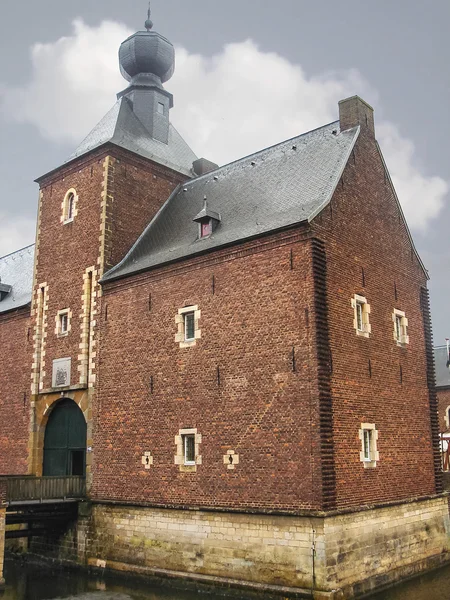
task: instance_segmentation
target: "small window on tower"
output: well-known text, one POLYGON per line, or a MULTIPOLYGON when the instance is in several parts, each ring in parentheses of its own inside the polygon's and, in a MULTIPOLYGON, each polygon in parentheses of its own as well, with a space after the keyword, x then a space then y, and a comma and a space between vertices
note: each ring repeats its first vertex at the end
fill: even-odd
POLYGON ((67 220, 73 220, 74 212, 74 206, 75 198, 73 193, 71 193, 68 198, 67 203, 67 220))
POLYGON ((68 336, 70 329, 70 313, 69 309, 63 309, 65 310, 58 311, 56 319, 56 333, 58 337, 68 336))
POLYGON ((165 107, 163 103, 159 102, 158 103, 158 113, 162 115, 164 115, 165 111, 165 107))
POLYGON ((63 201, 62 206, 62 214, 60 219, 63 224, 72 223, 77 214, 77 202, 78 198, 75 190, 71 188, 66 194, 63 201))

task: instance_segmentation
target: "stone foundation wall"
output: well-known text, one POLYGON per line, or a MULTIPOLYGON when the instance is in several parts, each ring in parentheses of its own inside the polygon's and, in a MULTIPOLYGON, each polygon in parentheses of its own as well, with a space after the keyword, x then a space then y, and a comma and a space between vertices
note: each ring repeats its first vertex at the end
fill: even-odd
POLYGON ((326 542, 326 569, 327 585, 332 588, 342 588, 355 594, 366 592, 380 586, 413 574, 421 570, 437 565, 441 559, 449 558, 445 555, 449 550, 449 515, 447 497, 420 502, 416 502, 333 517, 325 520, 324 534, 326 542), (428 562, 432 557, 436 557, 434 561, 428 562))
POLYGON ((105 505, 94 505, 90 529, 86 546, 86 560, 92 566, 117 568, 134 570, 138 567, 156 570, 166 570, 238 580, 308 589, 313 586, 313 541, 315 549, 314 562, 315 588, 327 593, 324 597, 348 598, 436 565, 446 559, 449 548, 449 519, 447 498, 438 498, 383 508, 327 517, 295 517, 171 510, 105 505))

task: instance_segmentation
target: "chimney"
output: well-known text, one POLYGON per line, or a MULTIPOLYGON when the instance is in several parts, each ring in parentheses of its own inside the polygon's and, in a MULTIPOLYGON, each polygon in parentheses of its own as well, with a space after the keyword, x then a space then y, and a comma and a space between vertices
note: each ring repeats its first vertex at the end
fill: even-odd
POLYGON ((196 176, 201 176, 216 170, 220 167, 216 164, 204 158, 200 158, 193 162, 193 169, 196 176))
POLYGON ((374 137, 375 135, 373 108, 358 96, 352 96, 352 97, 339 101, 339 110, 340 130, 343 131, 350 129, 359 125, 361 127, 361 131, 365 131, 374 137))

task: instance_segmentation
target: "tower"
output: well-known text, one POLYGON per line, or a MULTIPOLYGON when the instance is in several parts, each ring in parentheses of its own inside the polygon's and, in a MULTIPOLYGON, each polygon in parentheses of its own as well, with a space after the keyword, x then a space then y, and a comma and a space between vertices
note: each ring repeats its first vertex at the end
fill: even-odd
MULTIPOLYGON (((33 355, 32 359, 29 458, 29 472, 38 475, 87 475, 89 481, 92 444, 92 419, 97 381, 98 340, 97 321, 102 309, 100 279, 107 270, 120 261, 177 185, 191 177, 196 156, 171 124, 168 116, 174 97, 162 87, 174 73, 175 55, 172 43, 155 31, 149 15, 144 31, 139 31, 123 42, 119 52, 120 70, 130 85, 118 95, 116 104, 89 134, 64 164, 38 179, 40 188, 32 302, 32 325, 33 355), (51 448, 46 426, 55 408, 70 407, 70 400, 83 412, 86 424, 86 449, 81 460, 68 439, 63 440, 64 453, 51 448)), ((63 415, 51 422, 65 422, 63 415)))

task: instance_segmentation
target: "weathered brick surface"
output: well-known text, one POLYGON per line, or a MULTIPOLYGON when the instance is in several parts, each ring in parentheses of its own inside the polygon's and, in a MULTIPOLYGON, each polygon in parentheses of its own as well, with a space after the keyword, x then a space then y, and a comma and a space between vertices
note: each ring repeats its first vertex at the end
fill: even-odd
POLYGON ((426 277, 415 254, 376 145, 370 133, 364 127, 331 203, 315 221, 313 230, 326 241, 330 340, 332 364, 332 380, 334 443, 338 506, 353 506, 435 493, 435 482, 430 424, 430 410, 425 353, 424 322, 421 309, 420 288, 426 285, 426 277), (378 447, 380 460, 375 469, 365 469, 359 457, 362 445, 357 435, 362 423, 375 423, 379 432, 378 447), (369 338, 357 336, 353 324, 352 296, 356 293, 366 297, 371 307, 370 322, 373 330, 369 338), (399 347, 393 338, 392 314, 395 308, 405 311, 409 324, 408 331, 410 342, 406 347, 399 347))
POLYGON ((450 425, 446 419, 447 414, 447 410, 450 406, 450 389, 438 388, 437 390, 439 417, 439 428, 441 433, 450 431, 450 425))
POLYGON ((295 233, 244 245, 236 251, 221 251, 209 257, 162 269, 105 288, 102 300, 99 398, 95 419, 93 497, 152 502, 162 504, 281 508, 321 507, 321 492, 315 340, 311 241, 300 241, 295 233), (195 473, 182 473, 173 460, 176 453, 175 436, 183 428, 195 428, 202 436, 200 451, 202 462, 195 473), (193 348, 181 348, 175 340, 177 310, 187 305, 199 305, 201 337, 193 348), (239 454, 239 463, 234 470, 228 470, 222 459, 229 449, 239 454), (147 450, 153 454, 153 467, 145 471, 140 458, 147 450))
POLYGON ((27 453, 29 423, 30 389, 30 371, 27 367, 30 363, 32 351, 31 335, 29 334, 30 324, 29 309, 25 308, 18 311, 0 315, 0 403, 1 410, 0 427, 0 474, 25 474, 27 470, 27 453))

